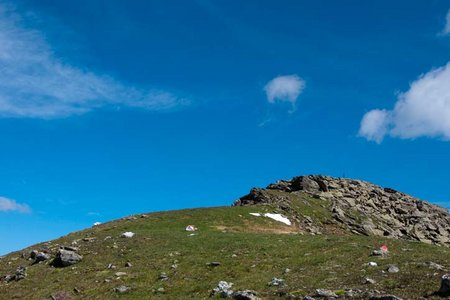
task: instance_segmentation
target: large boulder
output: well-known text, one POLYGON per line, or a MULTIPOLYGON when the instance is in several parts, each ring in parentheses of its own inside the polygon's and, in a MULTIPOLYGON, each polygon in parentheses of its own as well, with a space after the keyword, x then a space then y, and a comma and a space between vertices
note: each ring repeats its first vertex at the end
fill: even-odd
POLYGON ((74 251, 63 249, 59 249, 57 254, 55 258, 52 263, 53 267, 65 267, 73 265, 81 261, 83 257, 74 251))

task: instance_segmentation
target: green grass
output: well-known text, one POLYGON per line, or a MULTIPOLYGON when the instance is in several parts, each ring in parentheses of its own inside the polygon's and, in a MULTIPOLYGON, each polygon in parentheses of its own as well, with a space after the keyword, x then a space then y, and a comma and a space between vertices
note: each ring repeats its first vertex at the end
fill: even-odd
MULTIPOLYGON (((255 289, 262 298, 284 297, 290 294, 300 296, 313 293, 316 288, 327 288, 341 293, 344 288, 367 288, 395 294, 406 299, 417 299, 438 289, 442 271, 433 270, 420 264, 430 261, 446 266, 450 258, 450 249, 427 244, 353 235, 320 235, 316 236, 295 234, 293 228, 267 218, 250 216, 250 212, 272 211, 271 206, 253 206, 249 207, 223 207, 166 212, 149 214, 147 218, 123 219, 72 234, 51 242, 50 247, 56 248, 60 245, 70 245, 72 241, 86 237, 96 237, 94 242, 79 242, 80 252, 84 257, 82 262, 72 267, 56 269, 44 263, 30 266, 30 261, 22 258, 22 252, 13 253, 0 260, 0 276, 12 272, 20 265, 28 265, 28 277, 20 282, 0 283, 0 299, 45 299, 55 292, 63 290, 72 292, 75 287, 82 292, 76 297, 83 299, 198 299, 209 298, 210 291, 221 280, 233 282, 235 290, 244 289, 255 289), (389 245, 391 253, 386 259, 369 257, 371 250, 379 247, 383 242, 389 245), (286 283, 285 287, 271 287, 266 284, 274 277, 284 278, 286 283), (127 285, 133 289, 128 293, 119 295, 112 290, 119 285, 127 285), (199 229, 196 236, 190 236, 184 229, 187 224, 195 224, 199 229), (394 274, 382 273, 390 263, 399 266, 401 272, 394 274), (119 238, 119 234, 126 231, 136 232, 136 236, 130 239, 119 238), (366 276, 376 280, 376 285, 367 285, 362 282, 366 276), (169 275, 169 280, 161 282, 158 278, 162 271, 169 275), (117 280, 114 275, 118 270, 129 274, 117 280), (217 261, 222 264, 217 267, 208 267, 207 262, 217 261), (368 261, 376 261, 379 267, 365 266, 368 261), (116 269, 106 269, 109 263, 115 264, 116 269), (161 287, 165 289, 164 293, 154 292, 161 287), (134 264, 131 268, 124 267, 127 262, 134 264), (286 268, 292 269, 287 274, 283 273, 286 268), (171 268, 173 264, 179 265, 176 269, 171 268)), ((305 214, 323 221, 329 216, 323 206, 323 200, 313 199, 308 204, 297 198, 294 205, 305 214)), ((44 245, 40 244, 23 251, 27 253, 32 249, 38 249, 44 245)))

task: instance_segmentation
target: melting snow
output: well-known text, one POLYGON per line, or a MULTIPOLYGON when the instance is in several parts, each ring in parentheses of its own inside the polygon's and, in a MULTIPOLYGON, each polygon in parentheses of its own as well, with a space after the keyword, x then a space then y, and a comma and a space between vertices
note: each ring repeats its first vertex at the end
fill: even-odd
POLYGON ((93 226, 98 226, 102 224, 101 222, 97 222, 93 223, 93 226))
MULTIPOLYGON (((280 214, 266 213, 262 216, 264 216, 272 219, 283 223, 290 226, 292 225, 291 221, 287 218, 280 214)), ((250 215, 257 216, 261 216, 263 215, 259 213, 250 213, 250 215)))
POLYGON ((275 214, 267 213, 263 215, 265 216, 275 220, 283 223, 290 226, 291 225, 291 221, 287 218, 283 216, 280 214, 275 214))

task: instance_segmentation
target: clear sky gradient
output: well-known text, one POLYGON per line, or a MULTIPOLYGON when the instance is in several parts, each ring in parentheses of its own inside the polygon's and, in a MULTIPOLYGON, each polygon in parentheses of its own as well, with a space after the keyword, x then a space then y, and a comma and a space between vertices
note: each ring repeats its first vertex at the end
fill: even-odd
POLYGON ((112 1, 0 0, 0 254, 91 226, 93 222, 109 220, 136 213, 195 207, 228 205, 253 187, 303 174, 323 174, 356 178, 395 188, 446 207, 450 206, 449 172, 450 168, 450 51, 449 1, 230 1, 112 1))

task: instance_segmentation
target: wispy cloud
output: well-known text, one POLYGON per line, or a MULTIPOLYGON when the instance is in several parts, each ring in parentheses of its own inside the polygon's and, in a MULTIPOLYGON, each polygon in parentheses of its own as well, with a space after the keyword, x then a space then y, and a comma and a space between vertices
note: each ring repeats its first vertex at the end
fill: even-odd
POLYGON ((30 207, 27 205, 18 203, 14 200, 3 197, 0 197, 0 212, 11 212, 30 213, 31 211, 30 207))
POLYGON ((442 32, 445 35, 450 35, 450 9, 447 13, 446 18, 446 23, 444 28, 442 32))
POLYGON ((305 87, 305 81, 297 75, 290 75, 280 76, 276 77, 270 81, 265 85, 264 90, 266 93, 268 103, 284 102, 289 102, 292 106, 292 111, 294 111, 296 107, 296 103, 299 96, 303 91, 305 87))
POLYGON ((23 21, 10 6, 0 4, 0 116, 9 117, 55 118, 85 113, 101 107, 111 106, 122 107, 131 107, 148 110, 164 110, 186 104, 186 100, 180 98, 169 92, 150 88, 148 89, 127 85, 107 75, 95 73, 83 67, 74 66, 59 59, 52 51, 51 46, 46 41, 43 33, 23 26, 23 21))
POLYGON ((392 110, 383 110, 375 109, 365 114, 361 122, 359 134, 369 140, 380 143, 386 135, 407 139, 411 139, 419 137, 436 137, 445 140, 450 140, 450 62, 445 66, 432 70, 426 74, 422 74, 416 81, 412 82, 408 91, 399 94, 396 104, 392 110))

